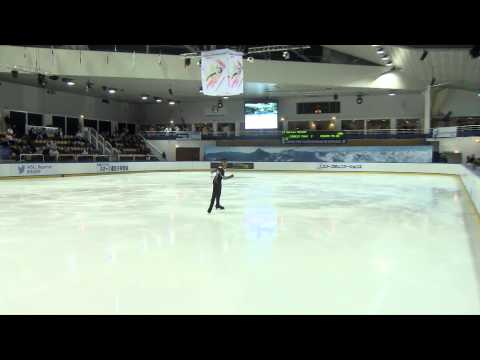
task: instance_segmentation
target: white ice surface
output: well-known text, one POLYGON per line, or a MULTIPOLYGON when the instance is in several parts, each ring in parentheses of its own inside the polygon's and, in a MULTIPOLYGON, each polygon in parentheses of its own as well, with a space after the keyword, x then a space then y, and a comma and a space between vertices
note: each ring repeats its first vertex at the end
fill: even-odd
POLYGON ((211 176, 205 172, 161 173, 0 181, 0 314, 361 314, 480 314, 477 268, 472 248, 475 236, 466 224, 472 223, 478 228, 478 217, 474 214, 457 178, 448 176, 417 175, 272 173, 236 172, 233 179, 224 181, 222 203, 227 209, 206 214, 211 194, 211 176))

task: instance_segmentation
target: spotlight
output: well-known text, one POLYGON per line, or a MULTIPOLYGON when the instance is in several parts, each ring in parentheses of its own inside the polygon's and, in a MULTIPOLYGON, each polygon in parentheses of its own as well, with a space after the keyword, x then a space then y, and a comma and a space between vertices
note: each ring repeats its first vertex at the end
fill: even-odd
POLYGON ((173 106, 174 104, 175 106, 175 101, 173 100, 169 100, 168 104, 173 106))
POLYGON ((174 124, 174 121, 172 120, 170 120, 170 124, 174 124))
POLYGON ((285 119, 286 118, 282 117, 281 116, 280 121, 285 121, 285 119))
POLYGON ((12 77, 14 78, 18 78, 19 72, 16 70, 12 70, 11 73, 12 77))
POLYGON ((64 78, 61 80, 69 86, 74 86, 75 84, 75 83, 72 79, 64 78))
POLYGON ((247 57, 247 62, 252 63, 254 62, 254 58, 250 56, 251 57, 247 57))
POLYGON ((285 60, 288 60, 290 57, 290 53, 288 51, 284 51, 282 55, 285 60))
POLYGON ((149 96, 147 95, 142 95, 141 98, 141 100, 145 100, 144 101, 148 100, 149 96))
POLYGON ((154 97, 155 102, 157 103, 161 103, 163 100, 162 99, 158 97, 154 97))
POLYGON ((228 96, 224 96, 223 99, 228 100, 230 98, 228 96))
POLYGON ((385 61, 389 60, 390 59, 388 55, 384 55, 381 59, 385 61))
POLYGON ((377 47, 381 45, 379 45, 370 45, 373 47, 377 47))
POLYGON ((356 101, 357 105, 358 103, 359 105, 363 103, 363 97, 360 95, 358 95, 356 101))
POLYGON ((336 116, 332 116, 332 120, 336 120, 336 116))
POLYGON ((218 102, 217 107, 220 108, 218 109, 223 108, 223 104, 222 100, 218 100, 218 102))
POLYGON ((117 90, 113 88, 109 88, 111 89, 108 89, 108 93, 110 94, 114 94, 118 91, 117 90))
POLYGON ((84 119, 84 115, 83 114, 79 116, 81 117, 79 118, 84 119))
POLYGON ((378 48, 377 51, 378 54, 382 55, 386 52, 382 49, 384 48, 378 48))
POLYGON ((424 61, 427 56, 428 56, 429 52, 425 50, 424 50, 422 55, 420 59, 422 61, 424 61))
POLYGON ((398 95, 394 92, 391 92, 387 94, 390 96, 394 96, 398 95))

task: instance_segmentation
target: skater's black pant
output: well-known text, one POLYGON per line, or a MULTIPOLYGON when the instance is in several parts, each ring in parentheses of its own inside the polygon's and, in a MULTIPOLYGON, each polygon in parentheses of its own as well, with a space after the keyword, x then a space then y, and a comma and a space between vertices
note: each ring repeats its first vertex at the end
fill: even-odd
POLYGON ((211 200, 209 208, 209 211, 211 211, 213 207, 214 202, 216 202, 216 208, 220 207, 220 200, 222 185, 220 184, 215 184, 214 182, 213 188, 211 200))

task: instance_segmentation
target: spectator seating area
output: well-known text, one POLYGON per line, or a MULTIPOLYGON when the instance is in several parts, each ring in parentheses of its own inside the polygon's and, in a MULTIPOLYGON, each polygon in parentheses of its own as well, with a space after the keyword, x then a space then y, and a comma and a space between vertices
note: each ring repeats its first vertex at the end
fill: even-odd
POLYGON ((9 129, 6 134, 0 134, 1 160, 24 161, 76 161, 79 155, 100 155, 93 145, 89 144, 80 133, 75 136, 64 136, 60 131, 53 135, 43 132, 37 133, 32 131, 20 138, 16 136, 13 130, 9 129))
POLYGON ((127 132, 120 134, 116 134, 111 137, 107 134, 103 135, 106 140, 115 148, 119 150, 121 154, 126 155, 143 155, 147 156, 151 154, 151 150, 148 147, 143 139, 139 136, 135 134, 131 134, 127 132))

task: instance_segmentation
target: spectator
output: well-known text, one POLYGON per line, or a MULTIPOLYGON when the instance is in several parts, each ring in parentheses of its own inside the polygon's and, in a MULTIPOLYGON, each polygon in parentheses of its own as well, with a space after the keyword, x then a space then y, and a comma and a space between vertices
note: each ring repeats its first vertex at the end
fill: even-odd
POLYGON ((49 151, 49 157, 54 158, 55 158, 55 161, 58 161, 59 153, 56 143, 52 142, 54 141, 50 141, 47 143, 47 147, 49 151))
POLYGON ((466 161, 467 165, 471 165, 470 164, 472 165, 475 164, 476 158, 475 160, 475 156, 473 153, 471 156, 467 156, 467 160, 466 161))

